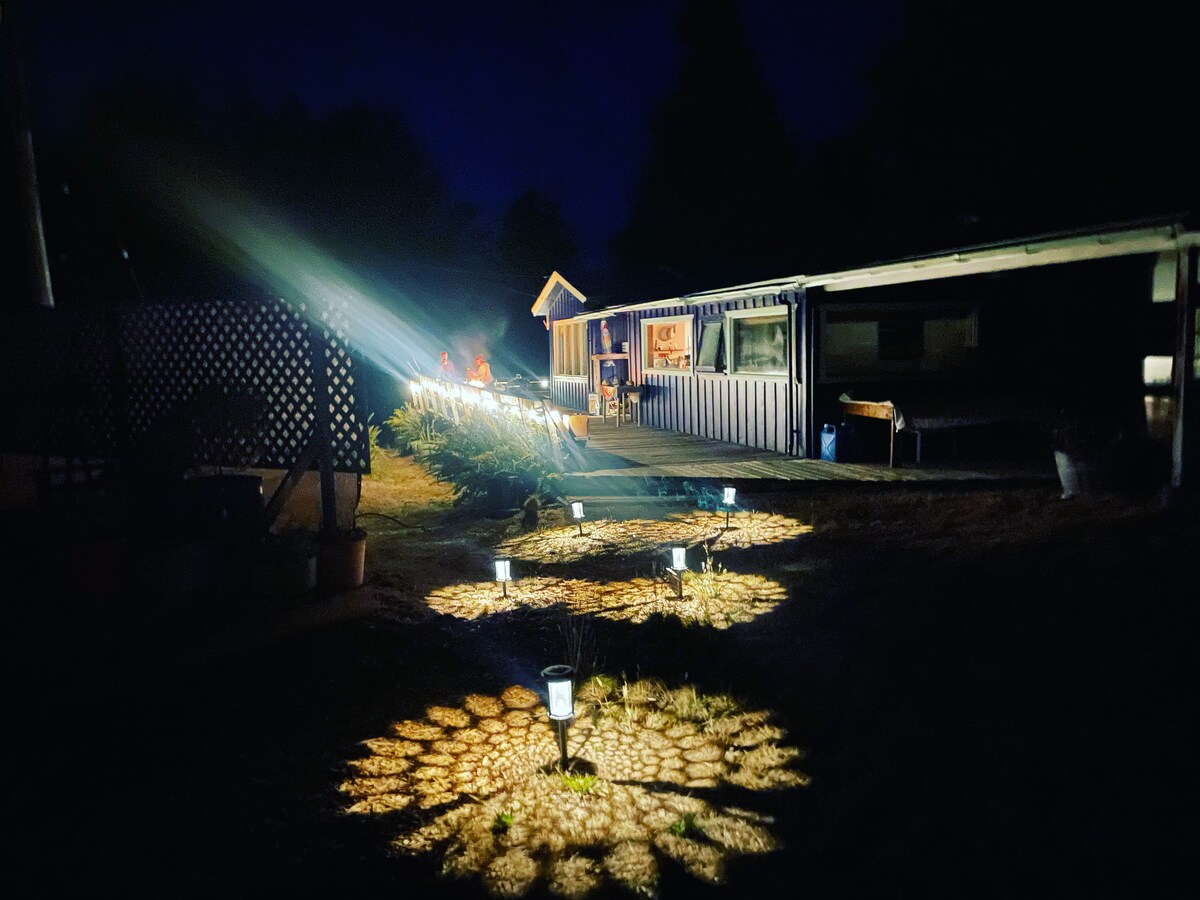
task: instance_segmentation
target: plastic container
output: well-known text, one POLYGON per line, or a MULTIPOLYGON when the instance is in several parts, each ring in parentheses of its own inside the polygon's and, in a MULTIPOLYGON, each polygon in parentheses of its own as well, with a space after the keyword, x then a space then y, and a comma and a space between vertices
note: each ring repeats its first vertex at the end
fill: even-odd
POLYGON ((820 459, 826 461, 837 462, 837 426, 827 423, 823 426, 820 436, 820 459))

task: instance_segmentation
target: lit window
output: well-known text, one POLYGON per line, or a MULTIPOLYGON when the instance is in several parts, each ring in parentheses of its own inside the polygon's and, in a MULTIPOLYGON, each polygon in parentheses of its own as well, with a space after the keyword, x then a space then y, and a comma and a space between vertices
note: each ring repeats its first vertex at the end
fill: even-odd
POLYGON ((1173 356, 1146 356, 1143 361, 1143 380, 1145 385, 1167 385, 1172 384, 1173 356))
POLYGON ((694 320, 692 316, 673 316, 645 319, 641 321, 643 365, 648 374, 651 370, 656 374, 690 374, 692 367, 692 329, 694 320))
POLYGON ((786 376, 788 372, 788 318, 786 309, 776 308, 731 311, 727 313, 729 329, 729 373, 742 374, 764 376, 786 376))
POLYGON ((557 377, 576 377, 581 378, 586 375, 586 321, 564 320, 554 322, 553 375, 557 377))

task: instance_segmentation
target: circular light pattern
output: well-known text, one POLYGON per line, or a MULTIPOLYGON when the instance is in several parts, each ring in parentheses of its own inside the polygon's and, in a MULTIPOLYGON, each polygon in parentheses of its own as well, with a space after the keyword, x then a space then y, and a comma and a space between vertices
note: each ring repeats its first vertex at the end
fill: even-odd
POLYGON ((430 707, 423 720, 395 723, 391 735, 364 742, 372 754, 349 763, 357 774, 342 784, 351 813, 372 814, 411 810, 393 844, 405 853, 442 852, 445 874, 477 877, 496 896, 520 896, 540 881, 558 896, 581 897, 610 880, 642 893, 654 891, 660 858, 677 860, 690 874, 711 882, 722 882, 729 857, 768 852, 776 847, 767 818, 749 810, 726 806, 693 792, 727 785, 758 792, 807 785, 808 777, 790 766, 800 751, 778 743, 784 736, 765 711, 745 712, 729 696, 700 694, 690 686, 672 690, 650 679, 626 684, 598 676, 583 685, 576 695, 578 716, 568 735, 572 769, 564 774, 553 769, 558 753, 552 728, 536 693, 514 685, 497 697, 471 695, 460 707, 430 707))
POLYGON ((643 578, 601 583, 580 579, 533 577, 509 583, 506 597, 495 582, 448 585, 433 591, 424 602, 434 611, 466 619, 475 619, 499 613, 564 606, 573 614, 590 614, 601 618, 639 623, 656 614, 678 618, 687 624, 696 624, 721 629, 749 621, 772 610, 787 598, 787 591, 781 584, 758 575, 732 573, 715 566, 704 572, 684 572, 683 600, 678 599, 675 587, 661 580, 643 578))
POLYGON ((690 545, 706 541, 713 550, 773 544, 795 539, 812 531, 812 527, 787 516, 758 512, 737 512, 730 517, 730 528, 725 529, 725 514, 697 510, 685 513, 673 514, 665 519, 599 520, 585 525, 582 537, 576 524, 554 527, 509 538, 500 544, 498 551, 514 558, 543 563, 568 563, 599 556, 626 557, 651 553, 668 544, 690 545))

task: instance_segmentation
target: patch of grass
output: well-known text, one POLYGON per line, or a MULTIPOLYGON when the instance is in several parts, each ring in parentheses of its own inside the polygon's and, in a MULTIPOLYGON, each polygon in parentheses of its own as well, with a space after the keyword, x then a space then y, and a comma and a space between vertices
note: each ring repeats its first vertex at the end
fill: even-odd
POLYGON ((491 831, 493 835, 500 836, 507 834, 513 822, 513 813, 497 813, 491 825, 491 831))
POLYGON ((584 774, 563 773, 559 776, 563 784, 572 791, 579 794, 587 794, 594 788, 598 780, 596 775, 584 774))
POLYGON ((678 819, 669 826, 670 833, 682 838, 694 838, 703 834, 702 830, 696 825, 694 813, 685 813, 678 819))

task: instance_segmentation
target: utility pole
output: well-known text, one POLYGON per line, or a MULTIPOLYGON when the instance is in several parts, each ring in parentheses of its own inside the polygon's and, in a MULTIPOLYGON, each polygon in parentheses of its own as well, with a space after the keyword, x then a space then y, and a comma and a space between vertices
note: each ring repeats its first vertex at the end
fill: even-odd
POLYGON ((30 298, 35 305, 53 309, 54 304, 44 232, 24 75, 19 48, 14 0, 0 0, 0 30, 3 34, 3 48, 8 60, 10 86, 13 108, 13 119, 12 123, 18 184, 21 206, 22 232, 30 290, 30 298))

